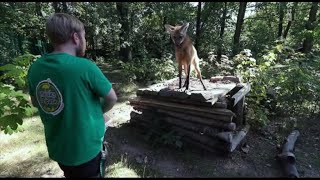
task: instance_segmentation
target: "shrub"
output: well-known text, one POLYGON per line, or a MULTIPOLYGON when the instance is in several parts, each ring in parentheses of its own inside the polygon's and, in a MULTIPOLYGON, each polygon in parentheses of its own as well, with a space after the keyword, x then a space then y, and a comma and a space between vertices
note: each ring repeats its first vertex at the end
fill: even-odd
POLYGON ((134 81, 138 82, 145 83, 149 81, 157 82, 165 80, 172 78, 174 78, 176 73, 177 73, 177 67, 172 59, 172 55, 171 54, 167 54, 161 59, 153 58, 149 59, 147 58, 137 59, 133 59, 133 61, 128 63, 118 62, 122 65, 123 71, 125 76, 127 76, 129 81, 134 81))
POLYGON ((31 116, 35 112, 35 108, 31 107, 30 101, 28 95, 23 92, 27 89, 26 78, 29 67, 32 62, 38 57, 31 54, 25 54, 18 57, 13 60, 12 64, 7 64, 0 67, 0 71, 6 72, 0 76, 0 80, 5 81, 0 83, 0 106, 4 108, 0 108, 0 130, 10 134, 18 130, 18 125, 23 125, 23 119, 27 116, 31 116))

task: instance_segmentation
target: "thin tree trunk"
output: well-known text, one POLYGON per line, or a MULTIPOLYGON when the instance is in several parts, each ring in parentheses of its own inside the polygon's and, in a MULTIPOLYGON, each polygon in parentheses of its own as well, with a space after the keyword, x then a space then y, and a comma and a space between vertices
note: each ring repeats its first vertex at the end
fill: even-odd
POLYGON ((35 2, 36 10, 36 12, 37 16, 42 17, 41 8, 41 2, 35 2))
MULTIPOLYGON (((309 15, 309 19, 305 26, 307 31, 314 31, 314 30, 316 26, 316 18, 318 7, 319 2, 312 2, 312 5, 310 9, 309 15)), ((303 52, 305 53, 309 53, 311 51, 313 44, 313 36, 311 35, 306 35, 306 37, 303 43, 303 52)))
POLYGON ((129 30, 129 25, 128 10, 129 12, 128 6, 128 2, 116 2, 116 6, 118 13, 121 26, 120 39, 120 51, 119 53, 120 59, 124 60, 126 62, 131 61, 132 57, 131 52, 131 48, 128 42, 129 42, 129 34, 130 28, 129 30))
POLYGON ((288 23, 285 30, 283 34, 283 38, 286 39, 287 36, 291 26, 294 20, 295 13, 296 7, 297 9, 298 2, 294 2, 294 5, 291 10, 291 13, 289 12, 290 17, 288 21, 288 23))
POLYGON ((62 2, 63 12, 65 13, 69 13, 67 2, 62 2))
POLYGON ((280 5, 279 10, 279 18, 278 31, 278 35, 277 37, 281 39, 283 28, 283 22, 284 14, 284 10, 286 6, 286 2, 279 2, 279 7, 280 5))
POLYGON ((223 13, 221 20, 221 25, 220 34, 219 36, 221 44, 218 44, 217 60, 220 64, 221 61, 222 51, 223 38, 225 27, 225 23, 227 11, 227 2, 224 2, 224 6, 223 13))
POLYGON ((236 28, 234 36, 234 40, 233 45, 234 45, 233 50, 233 54, 232 52, 233 56, 234 56, 239 53, 240 50, 239 49, 240 40, 241 30, 244 20, 245 13, 246 9, 247 2, 240 2, 238 14, 237 19, 236 28))
POLYGON ((91 35, 92 50, 92 52, 91 56, 92 54, 92 58, 95 62, 96 60, 96 53, 95 44, 94 35, 91 35))
POLYGON ((60 2, 52 2, 53 7, 55 11, 55 13, 59 13, 60 12, 60 8, 58 7, 58 3, 60 2))
MULTIPOLYGON (((166 42, 165 44, 167 35, 166 33, 162 33, 161 46, 161 59, 164 55, 165 50, 164 52, 164 50, 166 45, 166 42)), ((167 17, 163 12, 165 11, 163 10, 161 15, 162 17, 162 23, 161 27, 163 32, 164 32, 166 31, 165 26, 166 23, 167 25, 167 17)))
POLYGON ((17 41, 18 45, 19 53, 22 54, 24 53, 23 46, 22 47, 23 43, 23 37, 20 33, 17 37, 17 41))
POLYGON ((195 49, 198 50, 200 38, 200 30, 201 14, 201 2, 198 2, 198 8, 197 15, 196 30, 195 46, 195 49))

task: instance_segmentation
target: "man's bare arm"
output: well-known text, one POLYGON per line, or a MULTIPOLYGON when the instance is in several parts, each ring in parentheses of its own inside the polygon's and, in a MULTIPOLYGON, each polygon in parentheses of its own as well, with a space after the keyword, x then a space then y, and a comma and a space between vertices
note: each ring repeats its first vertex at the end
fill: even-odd
POLYGON ((113 87, 108 94, 103 98, 103 113, 105 113, 112 109, 112 108, 115 104, 117 101, 117 96, 114 90, 113 91, 113 87))
POLYGON ((37 107, 37 101, 34 96, 30 96, 32 105, 35 107, 37 107))

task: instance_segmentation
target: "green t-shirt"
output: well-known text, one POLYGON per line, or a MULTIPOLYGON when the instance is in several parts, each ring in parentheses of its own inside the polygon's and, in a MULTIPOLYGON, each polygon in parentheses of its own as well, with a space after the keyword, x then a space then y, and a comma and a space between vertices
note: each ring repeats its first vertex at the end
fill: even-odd
POLYGON ((87 162, 96 156, 102 148, 102 143, 105 131, 105 126, 100 98, 108 94, 112 87, 112 85, 97 66, 90 60, 70 55, 66 53, 59 53, 55 54, 47 54, 36 60, 30 67, 28 73, 29 92, 31 96, 35 97, 38 103, 39 113, 44 126, 45 136, 49 157, 54 160, 66 166, 75 166, 87 162))

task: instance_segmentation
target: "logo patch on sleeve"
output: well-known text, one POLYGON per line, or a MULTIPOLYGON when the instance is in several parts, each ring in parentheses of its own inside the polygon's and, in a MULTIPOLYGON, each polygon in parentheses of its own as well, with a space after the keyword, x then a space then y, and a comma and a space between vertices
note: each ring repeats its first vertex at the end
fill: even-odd
POLYGON ((44 112, 48 114, 56 115, 60 113, 64 107, 63 100, 62 96, 59 90, 55 84, 49 79, 47 79, 39 82, 36 88, 36 97, 39 105, 44 112))

